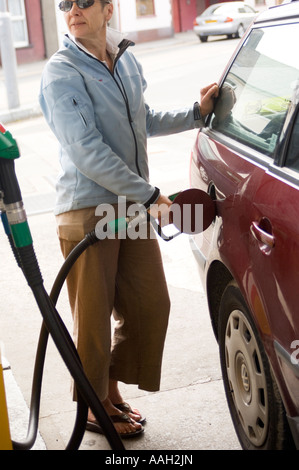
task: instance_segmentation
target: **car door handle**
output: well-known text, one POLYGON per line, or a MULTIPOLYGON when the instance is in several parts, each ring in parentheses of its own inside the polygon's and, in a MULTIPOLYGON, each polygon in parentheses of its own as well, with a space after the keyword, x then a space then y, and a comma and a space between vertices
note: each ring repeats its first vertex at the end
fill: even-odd
MULTIPOLYGON (((268 227, 266 228, 264 223, 260 223, 253 221, 251 224, 250 229, 253 236, 256 240, 262 244, 261 248, 265 248, 272 249, 275 245, 275 238, 271 232, 271 225, 267 218, 268 223, 268 227)), ((261 220, 264 222, 265 218, 261 220)))

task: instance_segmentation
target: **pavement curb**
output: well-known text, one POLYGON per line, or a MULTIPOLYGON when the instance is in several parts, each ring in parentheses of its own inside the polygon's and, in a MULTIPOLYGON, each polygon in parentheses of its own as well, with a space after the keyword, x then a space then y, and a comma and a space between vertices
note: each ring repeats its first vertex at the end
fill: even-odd
POLYGON ((33 104, 5 111, 5 112, 0 113, 0 122, 4 124, 12 123, 18 121, 22 120, 41 116, 42 113, 39 104, 35 103, 37 104, 33 104))
MULTIPOLYGON (((28 427, 30 411, 26 403, 21 390, 16 381, 10 368, 6 368, 3 372, 4 380, 6 391, 7 406, 8 410, 11 439, 17 443, 21 443, 25 441, 28 427)), ((46 445, 39 432, 37 432, 37 436, 34 444, 31 450, 47 450, 46 445)))

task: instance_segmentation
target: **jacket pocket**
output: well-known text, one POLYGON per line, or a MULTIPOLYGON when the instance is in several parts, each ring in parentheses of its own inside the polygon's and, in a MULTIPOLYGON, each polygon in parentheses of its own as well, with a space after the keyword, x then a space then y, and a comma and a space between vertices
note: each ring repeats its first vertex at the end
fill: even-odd
POLYGON ((74 96, 72 99, 72 103, 75 110, 77 114, 78 114, 82 121, 85 127, 88 125, 86 116, 84 114, 81 106, 77 99, 74 96))

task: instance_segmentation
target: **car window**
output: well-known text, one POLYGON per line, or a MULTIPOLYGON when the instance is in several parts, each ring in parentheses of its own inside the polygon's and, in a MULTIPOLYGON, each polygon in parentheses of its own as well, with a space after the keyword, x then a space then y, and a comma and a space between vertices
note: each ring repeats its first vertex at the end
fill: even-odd
POLYGON ((202 13, 201 17, 202 16, 207 16, 212 15, 217 8, 220 8, 217 6, 213 5, 209 7, 202 13))
POLYGON ((244 9, 246 13, 255 13, 255 10, 249 6, 245 5, 244 4, 244 9))
POLYGON ((231 13, 235 11, 238 11, 236 7, 234 6, 229 6, 223 5, 225 6, 221 6, 214 10, 213 13, 215 15, 226 15, 230 12, 231 13))
POLYGON ((293 44, 298 44, 299 38, 299 32, 298 23, 268 27, 253 30, 243 45, 224 80, 220 95, 210 122, 212 128, 266 155, 273 157, 285 119, 289 109, 292 105, 294 87, 299 77, 299 55, 294 51, 293 44))

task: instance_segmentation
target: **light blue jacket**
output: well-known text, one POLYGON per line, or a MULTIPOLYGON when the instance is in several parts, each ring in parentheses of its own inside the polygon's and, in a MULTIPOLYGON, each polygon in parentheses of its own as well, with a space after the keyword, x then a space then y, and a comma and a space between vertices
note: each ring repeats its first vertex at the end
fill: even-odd
MULTIPOLYGON (((145 82, 140 65, 128 48, 132 43, 124 39, 119 45, 119 51, 115 60, 113 74, 104 64, 78 46, 73 40, 66 36, 62 47, 48 62, 42 75, 40 103, 45 118, 60 143, 60 161, 62 170, 57 183, 57 202, 54 214, 95 206, 104 203, 117 203, 119 196, 125 196, 128 201, 140 203, 147 207, 159 197, 159 190, 149 182, 147 147, 147 137, 171 134, 195 128, 203 124, 201 120, 194 121, 193 107, 174 112, 158 113, 151 110, 144 101, 145 82)), ((110 42, 114 35, 109 31, 110 42)))

